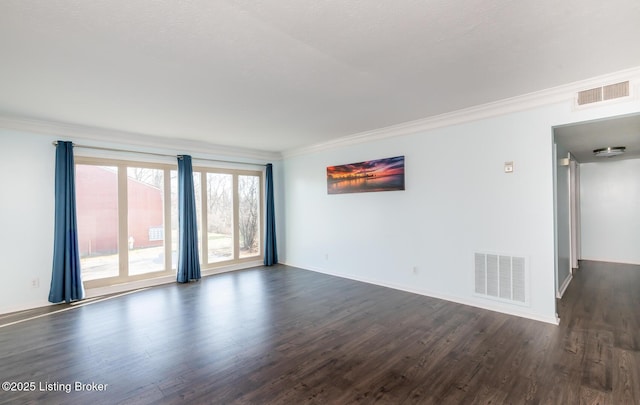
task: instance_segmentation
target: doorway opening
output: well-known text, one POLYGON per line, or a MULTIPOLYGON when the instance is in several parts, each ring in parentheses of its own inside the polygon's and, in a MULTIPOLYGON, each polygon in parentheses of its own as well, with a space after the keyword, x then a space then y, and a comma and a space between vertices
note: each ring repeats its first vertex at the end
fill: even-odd
POLYGON ((627 115, 561 126, 553 127, 554 159, 555 269, 556 296, 560 300, 580 266, 580 260, 635 264, 640 264, 640 254, 636 248, 640 242, 640 210, 637 204, 640 200, 640 114, 627 115), (625 153, 609 157, 598 157, 593 151, 610 146, 625 146, 625 153))

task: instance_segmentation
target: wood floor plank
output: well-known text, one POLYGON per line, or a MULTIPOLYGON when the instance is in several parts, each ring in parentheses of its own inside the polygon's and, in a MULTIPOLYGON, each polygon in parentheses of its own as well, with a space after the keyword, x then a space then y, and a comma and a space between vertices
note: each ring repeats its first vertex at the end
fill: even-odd
POLYGON ((580 391, 580 395, 579 402, 580 405, 613 405, 612 399, 605 393, 601 391, 592 389, 588 387, 583 386, 580 391))
POLYGON ((585 350, 584 364, 582 366, 582 385, 598 391, 611 392, 612 388, 612 364, 613 366, 612 356, 613 340, 611 332, 596 331, 588 334, 585 350))
MULTIPOLYGON (((91 382, 109 384, 106 392, 14 391, 0 392, 0 403, 129 404, 373 404, 617 404, 640 403, 640 295, 640 267, 584 261, 558 306, 561 324, 556 326, 381 287, 284 266, 253 269, 208 277, 197 283, 154 288, 59 312, 37 312, 41 317, 0 327, 0 380, 57 383, 91 382)), ((5 319, 17 320, 20 314, 5 319)))
POLYGON ((616 365, 613 371, 613 403, 618 404, 629 404, 636 403, 640 397, 640 352, 636 351, 631 351, 620 349, 613 349, 614 365, 616 365))

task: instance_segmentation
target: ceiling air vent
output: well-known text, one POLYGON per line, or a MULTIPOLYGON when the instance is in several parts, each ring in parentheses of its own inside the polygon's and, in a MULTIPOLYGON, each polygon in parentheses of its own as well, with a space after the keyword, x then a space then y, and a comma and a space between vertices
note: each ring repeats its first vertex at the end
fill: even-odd
POLYGON ((578 105, 582 105, 594 103, 629 96, 629 81, 627 81, 618 83, 596 88, 586 90, 578 92, 577 103, 578 105))

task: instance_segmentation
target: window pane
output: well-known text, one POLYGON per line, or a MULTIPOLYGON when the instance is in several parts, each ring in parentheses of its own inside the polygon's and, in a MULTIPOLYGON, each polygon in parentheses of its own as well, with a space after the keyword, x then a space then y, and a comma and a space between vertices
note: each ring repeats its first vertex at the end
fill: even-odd
POLYGON ((202 199, 201 172, 194 172, 193 174, 194 190, 196 210, 197 226, 198 250, 199 260, 201 264, 203 263, 202 246, 202 199))
POLYGON ((136 275, 165 270, 164 253, 164 209, 163 205, 164 187, 164 170, 135 167, 127 167, 128 231, 129 267, 129 275, 136 275))
POLYGON ((254 176, 238 175, 239 208, 240 258, 255 256, 259 255, 260 234, 259 229, 259 208, 260 204, 259 199, 259 176, 254 176))
POLYGON ((115 277, 119 275, 118 241, 118 171, 117 167, 86 165, 77 164, 76 169, 76 195, 78 230, 78 241, 81 260, 82 280, 86 281, 110 277, 115 277))
POLYGON ((177 171, 173 170, 171 172, 171 242, 172 246, 171 247, 172 267, 173 271, 177 269, 178 253, 178 207, 178 192, 177 171))
POLYGON ((207 209, 208 251, 208 262, 211 263, 233 259, 233 212, 232 189, 232 175, 228 174, 211 173, 207 173, 207 209))

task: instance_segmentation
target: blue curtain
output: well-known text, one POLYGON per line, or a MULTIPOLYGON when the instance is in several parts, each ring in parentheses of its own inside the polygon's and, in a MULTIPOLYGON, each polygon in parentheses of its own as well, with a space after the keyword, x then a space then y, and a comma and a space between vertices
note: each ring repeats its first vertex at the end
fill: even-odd
POLYGON ((73 153, 73 146, 71 142, 58 141, 56 149, 55 178, 55 209, 54 232, 54 249, 51 284, 48 300, 53 303, 58 303, 63 301, 67 303, 84 298, 84 290, 81 278, 81 271, 78 246, 75 186, 75 171, 73 153))
POLYGON ((177 282, 184 283, 194 280, 201 279, 201 274, 198 250, 198 243, 196 209, 193 178, 192 160, 190 155, 178 156, 178 199, 179 221, 179 244, 177 276, 177 282))
POLYGON ((267 266, 277 264, 278 260, 277 254, 276 231, 274 203, 272 164, 268 163, 266 166, 265 192, 266 190, 266 213, 265 246, 264 264, 267 266))

